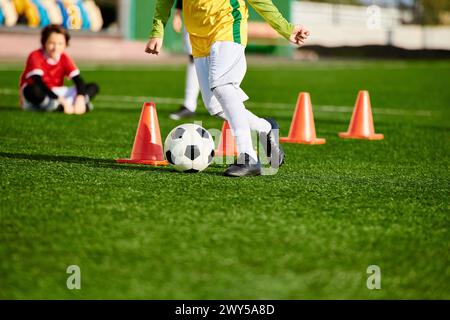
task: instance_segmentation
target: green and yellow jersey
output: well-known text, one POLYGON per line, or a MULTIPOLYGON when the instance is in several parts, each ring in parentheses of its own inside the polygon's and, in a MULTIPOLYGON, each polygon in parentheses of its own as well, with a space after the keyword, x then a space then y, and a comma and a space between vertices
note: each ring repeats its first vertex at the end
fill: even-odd
MULTIPOLYGON (((247 43, 247 31, 248 11, 245 0, 183 0, 183 12, 186 29, 189 34, 194 58, 208 56, 213 43, 219 41, 229 41, 241 44, 245 46, 247 43)), ((279 34, 288 39, 293 29, 293 25, 288 22, 274 5, 271 0, 246 0, 279 34)), ((156 5, 151 37, 158 37, 162 38, 164 33, 164 28, 170 15, 174 0, 157 0, 156 5)))

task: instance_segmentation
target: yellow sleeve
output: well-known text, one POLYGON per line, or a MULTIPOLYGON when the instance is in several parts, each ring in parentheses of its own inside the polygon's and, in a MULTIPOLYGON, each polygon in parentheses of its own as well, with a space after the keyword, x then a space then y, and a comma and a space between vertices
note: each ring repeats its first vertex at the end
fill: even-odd
POLYGON ((164 29, 170 16, 172 5, 173 7, 174 0, 157 0, 155 6, 155 12, 153 20, 152 29, 149 37, 159 38, 163 38, 164 34, 164 29))

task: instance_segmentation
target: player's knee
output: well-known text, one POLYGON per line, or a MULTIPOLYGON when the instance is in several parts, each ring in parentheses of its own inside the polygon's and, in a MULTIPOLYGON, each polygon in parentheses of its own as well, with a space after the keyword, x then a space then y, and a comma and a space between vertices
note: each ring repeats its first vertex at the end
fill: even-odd
POLYGON ((43 102, 46 97, 46 94, 42 88, 41 88, 37 85, 28 85, 24 88, 24 92, 25 99, 33 104, 38 105, 43 102))
POLYGON ((235 87, 230 83, 231 84, 227 84, 216 86, 211 89, 213 93, 218 99, 230 93, 230 91, 236 90, 235 89, 235 87))
POLYGON ((90 97, 88 98, 92 99, 98 94, 100 90, 99 86, 95 83, 90 83, 86 85, 86 94, 90 97))

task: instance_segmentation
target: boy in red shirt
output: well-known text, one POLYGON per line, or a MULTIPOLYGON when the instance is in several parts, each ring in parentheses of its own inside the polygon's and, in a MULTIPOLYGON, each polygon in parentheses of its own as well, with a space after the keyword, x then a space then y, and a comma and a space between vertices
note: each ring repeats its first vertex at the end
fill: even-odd
POLYGON ((42 111, 63 111, 67 114, 83 114, 93 109, 91 101, 99 91, 98 85, 94 83, 86 84, 80 76, 80 71, 65 50, 69 44, 70 36, 66 29, 58 25, 49 25, 42 30, 41 35, 41 43, 42 47, 30 53, 27 60, 25 69, 20 78, 20 99, 23 110, 42 111), (64 77, 71 79, 75 85, 74 87, 64 87, 64 77))

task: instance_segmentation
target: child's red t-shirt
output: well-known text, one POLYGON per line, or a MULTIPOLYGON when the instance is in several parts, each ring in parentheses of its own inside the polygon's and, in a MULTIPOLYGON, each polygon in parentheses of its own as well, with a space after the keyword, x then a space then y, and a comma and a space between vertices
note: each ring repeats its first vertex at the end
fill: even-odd
POLYGON ((38 49, 30 53, 27 60, 25 69, 20 78, 20 88, 23 88, 26 84, 33 84, 32 75, 41 75, 43 82, 50 88, 64 86, 64 78, 67 77, 71 79, 81 73, 74 62, 67 53, 62 53, 58 61, 53 60, 46 55, 43 49, 38 49))

